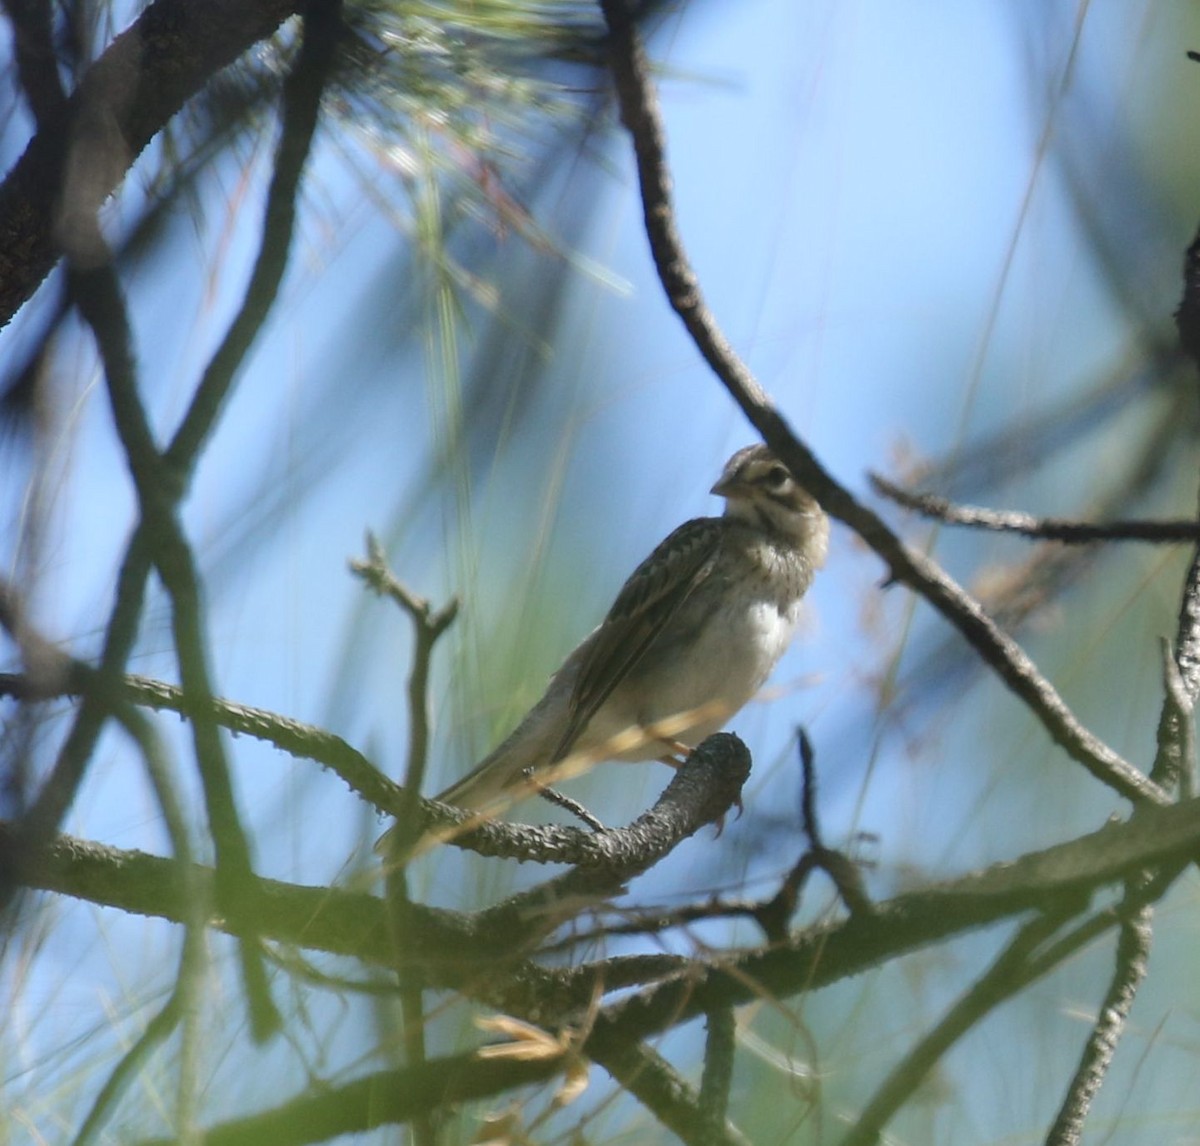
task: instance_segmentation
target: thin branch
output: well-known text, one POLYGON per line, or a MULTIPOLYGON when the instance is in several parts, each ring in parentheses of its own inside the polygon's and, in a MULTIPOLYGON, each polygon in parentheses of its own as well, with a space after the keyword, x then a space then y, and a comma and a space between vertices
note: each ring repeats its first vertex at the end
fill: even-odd
MULTIPOLYGON (((385 868, 390 929, 396 953, 406 1063, 410 1068, 422 1065, 427 1059, 423 994, 413 930, 406 923, 412 902, 406 864, 398 861, 421 834, 419 797, 427 764, 430 722, 428 696, 428 678, 434 645, 456 617, 459 603, 455 597, 435 613, 429 601, 412 593, 393 575, 380 542, 369 531, 366 538, 367 560, 351 562, 351 568, 368 586, 399 604, 412 620, 414 631, 413 661, 408 686, 409 748, 397 824, 387 836, 385 868)), ((412 1132, 415 1146, 435 1146, 436 1134, 430 1114, 422 1112, 413 1117, 412 1132)))
MULTIPOLYGON (((1194 362, 1200 365, 1200 230, 1185 253, 1183 268, 1184 290, 1175 318, 1181 346, 1194 362)), ((1189 52, 1189 58, 1198 59, 1195 53, 1189 52)))
POLYGON ((204 373, 185 416, 164 454, 167 462, 180 476, 190 471, 210 433, 232 384, 277 298, 294 237, 297 203, 301 180, 317 128, 323 93, 342 33, 342 0, 307 0, 303 4, 304 32, 297 61, 284 83, 281 127, 264 214, 262 241, 241 306, 204 373))
POLYGON ((977 602, 930 558, 904 545, 876 513, 859 503, 826 469, 794 432, 721 332, 705 302, 676 227, 661 119, 648 77, 646 61, 625 0, 599 0, 609 29, 609 57, 623 122, 631 135, 635 149, 645 225, 656 269, 669 300, 703 356, 757 431, 828 513, 854 530, 890 569, 890 580, 908 585, 945 616, 1038 718, 1055 742, 1100 781, 1131 801, 1166 804, 1167 794, 1082 725, 1013 638, 1002 632, 977 602))
POLYGON ((1025 924, 988 970, 956 1001, 931 1031, 895 1067, 874 1094, 839 1146, 872 1146, 879 1141, 883 1128, 926 1078, 933 1067, 957 1041, 998 1006, 1052 970, 1118 923, 1117 909, 1107 908, 1085 919, 1065 935, 1037 950, 1064 921, 1064 914, 1046 913, 1025 924))
MULTIPOLYGON (((201 9, 186 0, 157 0, 104 52, 71 99, 70 117, 99 119, 116 127, 134 155, 203 81, 256 40, 271 33, 292 10, 295 3, 261 0, 256 4, 218 0, 201 9), (129 83, 139 84, 140 99, 130 100, 129 83), (153 117, 168 108, 161 122, 153 117)), ((63 180, 68 129, 41 130, 0 187, 0 253, 23 252, 30 257, 33 279, 24 286, 31 292, 55 260, 49 209, 63 180)), ((195 430, 210 425, 215 408, 210 397, 235 370, 250 347, 250 312, 259 313, 271 283, 280 279, 279 254, 290 247, 290 234, 279 227, 295 215, 282 201, 295 196, 296 186, 290 177, 274 179, 268 196, 267 221, 256 265, 273 270, 252 276, 255 289, 250 292, 222 345, 219 371, 215 358, 205 373, 206 419, 189 413, 183 424, 193 427, 187 441, 197 447, 203 439, 195 430)), ((26 816, 31 841, 45 840, 57 829, 76 792, 104 723, 104 713, 85 698, 46 780, 26 816)), ((140 521, 127 547, 119 573, 114 607, 106 628, 100 669, 114 677, 123 672, 136 635, 153 555, 153 540, 147 521, 140 521)), ((122 348, 104 314, 112 293, 102 293, 96 304, 116 377, 118 409, 126 413, 122 348)), ((99 234, 95 211, 112 186, 102 183, 90 213, 74 204, 72 227, 83 226, 94 251, 99 234)), ((24 298, 5 295, 7 287, 20 288, 20 275, 0 274, 0 327, 24 298)), ((279 150, 288 149, 288 172, 294 171, 303 136, 284 127, 279 150)), ((178 435, 168 452, 177 476, 189 471, 195 457, 185 453, 178 435)), ((122 424, 129 439, 148 440, 131 414, 122 424)), ((147 452, 136 449, 129 462, 146 464, 147 452)), ((176 498, 184 494, 183 476, 171 483, 176 498)), ((318 57, 333 46, 328 42, 314 49, 318 57)), ((294 121, 303 126, 307 115, 298 113, 294 121)), ((116 145, 110 132, 102 137, 116 145)))
POLYGON ((869 480, 876 491, 893 501, 926 517, 948 524, 1016 534, 1030 538, 1076 544, 1126 541, 1164 544, 1200 541, 1200 524, 1194 518, 1156 521, 1127 520, 1104 523, 1089 523, 1057 518, 1041 518, 1019 511, 1004 511, 957 504, 937 495, 909 491, 876 474, 869 474, 869 480))
MULTIPOLYGON (((94 1141, 129 1085, 141 1075, 151 1055, 172 1033, 179 1024, 183 1013, 182 979, 178 981, 165 1003, 147 1023, 140 1034, 123 1054, 96 1096, 83 1122, 72 1140, 72 1146, 87 1146, 94 1141)), ((180 1119, 180 1136, 185 1133, 180 1119)))
MULTIPOLYGON (((1062 1103, 1046 1138, 1047 1146, 1078 1146, 1092 1102, 1109 1070, 1139 987, 1146 975, 1153 937, 1153 900, 1156 890, 1172 883, 1184 865, 1179 863, 1160 868, 1147 868, 1127 880, 1113 973, 1104 999, 1062 1103)), ((1178 625, 1180 652, 1173 657, 1168 642, 1163 641, 1164 698, 1157 730, 1157 749, 1151 777, 1166 788, 1174 787, 1193 760, 1192 714, 1200 684, 1196 671, 1196 652, 1200 639, 1200 616, 1196 613, 1195 590, 1198 560, 1194 555, 1181 598, 1178 625)))
MULTIPOLYGON (((170 711, 192 719, 206 719, 238 735, 247 735, 270 744, 296 758, 310 760, 331 770, 354 792, 381 812, 398 814, 402 793, 400 787, 381 773, 366 757, 343 739, 323 729, 262 709, 214 697, 205 701, 185 693, 177 686, 131 673, 119 679, 118 693, 130 702, 156 710, 170 711)), ((0 694, 23 699, 45 699, 56 696, 90 696, 89 678, 77 674, 74 670, 49 681, 27 674, 0 673, 0 694)))
MULTIPOLYGON (((297 65, 285 86, 283 127, 267 207, 263 241, 248 294, 230 333, 197 390, 180 430, 165 455, 156 448, 138 393, 129 324, 93 204, 86 194, 69 197, 71 249, 87 262, 72 265, 72 292, 97 341, 116 425, 138 493, 140 522, 127 554, 126 569, 135 569, 139 583, 132 594, 139 606, 150 559, 155 561, 171 599, 175 640, 183 688, 206 708, 212 701, 197 577, 190 550, 174 513, 186 487, 188 475, 234 372, 260 327, 281 279, 293 226, 299 176, 311 145, 325 77, 333 54, 340 9, 338 3, 313 3, 297 65)), ((249 847, 234 805, 225 752, 215 726, 202 718, 192 722, 193 736, 211 830, 218 853, 218 877, 233 894, 251 875, 249 847)), ((81 733, 78 746, 71 737, 35 807, 34 827, 52 828, 51 813, 61 814, 73 794, 103 720, 81 714, 73 731, 81 733)), ((260 1041, 277 1029, 281 1021, 270 995, 261 956, 250 939, 244 937, 239 949, 254 1035, 260 1041)), ((118 148, 120 139, 109 131, 94 139, 84 135, 75 141, 83 157, 72 163, 112 162, 99 152, 118 148)), ((114 92, 103 88, 91 91, 82 106, 92 115, 114 92)), ((108 83, 136 84, 137 69, 108 75, 108 83)), ((122 665, 129 648, 117 649, 122 665)))
POLYGON ((762 929, 769 942, 777 942, 786 938, 789 926, 809 877, 814 871, 823 870, 831 878, 846 909, 852 913, 871 910, 859 868, 850 857, 825 845, 817 812, 817 776, 813 746, 805 730, 799 727, 797 735, 802 774, 801 803, 801 826, 809 845, 782 881, 773 898, 754 904, 739 904, 737 913, 750 915, 762 929))
POLYGON ((579 801, 552 787, 546 786, 539 786, 537 793, 539 797, 552 805, 561 809, 584 824, 594 832, 602 832, 606 830, 605 824, 594 815, 579 801))
POLYGON ((722 1116, 709 1118, 703 1093, 699 1094, 664 1058, 651 1048, 606 1030, 593 1030, 586 1043, 586 1053, 652 1113, 660 1125, 673 1133, 690 1146, 747 1146, 747 1140, 722 1116))
MULTIPOLYGON (((84 244, 96 261, 86 266, 71 264, 71 293, 97 344, 114 420, 137 493, 141 525, 149 537, 155 563, 170 599, 174 640, 183 691, 196 697, 201 707, 209 707, 212 697, 198 579, 191 550, 179 523, 176 508, 183 489, 155 444, 138 390, 131 331, 124 300, 95 216, 84 244)), ((216 726, 205 719, 192 720, 193 744, 210 828, 217 854, 217 878, 233 896, 252 873, 249 844, 235 804, 228 762, 216 726)), ((282 1020, 272 1001, 261 955, 251 940, 244 938, 238 945, 252 1029, 259 1042, 276 1032, 282 1020)))
MULTIPOLYGON (((202 717, 190 721, 195 758, 199 773, 209 828, 215 848, 218 893, 231 900, 239 898, 253 873, 250 845, 237 807, 227 753, 217 725, 202 717)), ((189 545, 177 529, 171 538, 160 543, 157 564, 171 602, 172 628, 183 693, 195 697, 200 709, 210 708, 214 699, 198 576, 189 545)), ((238 951, 250 1015, 252 1035, 260 1043, 273 1036, 282 1024, 282 1018, 271 997, 269 981, 254 935, 242 936, 238 951)))
POLYGON ((1147 905, 1136 908, 1120 925, 1114 973, 1077 1068, 1062 1105, 1046 1137, 1046 1146, 1077 1146, 1082 1140, 1083 1128, 1093 1100, 1107 1074, 1139 987, 1146 974, 1153 935, 1152 928, 1153 908, 1147 905))
POLYGON ((211 907, 195 873, 189 832, 160 741, 150 722, 128 702, 120 701, 114 707, 113 716, 138 744, 166 823, 183 889, 183 901, 186 914, 178 967, 169 1000, 124 1055, 99 1092, 75 1140, 75 1146, 83 1146, 99 1131, 129 1084, 137 1078, 144 1060, 179 1025, 182 1029, 179 1058, 176 1127, 181 1143, 188 1144, 195 1140, 196 1099, 200 1074, 196 1060, 201 1008, 199 1001, 207 958, 205 926, 211 907))
POLYGON ((386 596, 402 608, 411 619, 414 627, 413 663, 408 684, 409 746, 403 788, 414 797, 420 794, 427 763, 430 722, 428 700, 429 669, 434 645, 456 618, 459 607, 458 597, 453 597, 440 609, 434 610, 429 601, 413 593, 397 579, 388 566, 385 553, 377 538, 369 532, 366 537, 367 559, 350 562, 350 569, 378 594, 386 596))

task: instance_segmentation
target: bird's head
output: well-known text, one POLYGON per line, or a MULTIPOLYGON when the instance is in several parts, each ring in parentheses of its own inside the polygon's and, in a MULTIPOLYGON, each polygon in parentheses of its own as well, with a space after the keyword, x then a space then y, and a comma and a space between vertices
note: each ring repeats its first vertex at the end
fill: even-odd
POLYGON ((814 565, 823 563, 828 541, 829 526, 827 518, 815 499, 797 482, 788 469, 767 446, 759 443, 741 449, 732 455, 710 492, 726 499, 726 515, 745 520, 804 549, 814 565))

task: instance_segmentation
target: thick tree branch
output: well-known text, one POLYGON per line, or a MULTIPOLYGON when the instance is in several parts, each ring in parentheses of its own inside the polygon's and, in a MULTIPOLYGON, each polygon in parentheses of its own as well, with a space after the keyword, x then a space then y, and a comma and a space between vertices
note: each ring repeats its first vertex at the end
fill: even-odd
MULTIPOLYGON (((637 1024, 644 1035, 706 1012, 708 1006, 749 1001, 757 995, 748 984, 761 983, 778 995, 820 987, 909 950, 1031 910, 1043 910, 1063 899, 1079 899, 1147 867, 1186 859, 1200 848, 1200 800, 1149 810, 1125 823, 1111 824, 1085 836, 943 884, 875 904, 872 910, 795 935, 775 948, 741 954, 724 970, 718 967, 662 989, 637 1004, 637 1024)), ((18 837, 12 826, 0 823, 0 861, 11 864, 26 886, 61 893, 129 912, 183 922, 188 911, 175 861, 62 837, 33 855, 12 855, 18 837)), ((393 953, 387 939, 382 900, 365 894, 288 884, 256 877, 251 888, 252 907, 210 899, 222 929, 234 934, 246 931, 302 947, 353 957, 378 966, 391 966, 393 953)), ((431 962, 432 984, 445 989, 473 989, 482 982, 478 962, 462 963, 462 952, 485 942, 482 960, 512 951, 511 938, 501 934, 481 935, 475 918, 415 905, 414 924, 423 928, 421 944, 431 962)), ((569 999, 584 1007, 595 988, 622 984, 610 961, 579 968, 538 972, 528 979, 502 975, 483 995, 502 1010, 531 1012, 537 995, 548 1011, 526 1016, 548 1026, 569 999)), ((193 873, 207 896, 212 894, 211 869, 197 865, 193 873)), ((662 969, 694 967, 694 961, 667 960, 662 969)))
POLYGON ((301 8, 299 0, 156 0, 114 41, 88 71, 80 85, 60 107, 49 101, 39 103, 42 121, 22 156, 0 184, 0 329, 6 324, 37 288, 72 241, 75 221, 92 219, 149 141, 205 83, 256 43, 273 34, 286 18, 301 8))

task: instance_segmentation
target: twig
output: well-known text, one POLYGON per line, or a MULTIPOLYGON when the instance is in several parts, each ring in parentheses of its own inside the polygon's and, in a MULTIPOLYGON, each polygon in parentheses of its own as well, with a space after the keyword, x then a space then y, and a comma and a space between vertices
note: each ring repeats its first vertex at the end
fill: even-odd
POLYGON ((457 616, 460 601, 454 596, 440 609, 435 611, 428 600, 414 594, 397 579, 388 566, 382 546, 374 535, 368 531, 366 538, 367 560, 351 560, 350 569, 376 592, 387 597, 399 605, 413 621, 415 643, 412 668, 408 682, 409 744, 403 789, 414 798, 420 794, 427 763, 430 723, 428 701, 428 680, 433 647, 457 616))
POLYGON ((1131 801, 1166 804, 1168 797, 1142 773, 1079 723, 1064 701, 1011 637, 1001 631, 975 600, 929 558, 903 544, 878 515, 858 502, 827 470, 796 435, 725 338, 704 301, 676 227, 661 119, 653 96, 644 56, 625 0, 599 0, 609 29, 609 57, 623 122, 633 139, 646 228, 654 261, 669 301, 708 363, 762 437, 827 512, 853 529, 889 568, 891 580, 908 585, 941 612, 1034 713, 1057 744, 1098 779, 1131 801))
POLYGON ((946 1013, 936 1025, 887 1076, 839 1146, 874 1146, 887 1123, 944 1055, 964 1034, 1002 1003, 1044 975, 1118 923, 1118 909, 1108 907, 1087 918, 1062 937, 1038 951, 1039 947, 1064 921, 1065 913, 1046 913, 1025 924, 992 965, 946 1013))
POLYGON ((769 942, 778 942, 786 939, 789 923, 795 912, 802 891, 813 871, 822 869, 831 878, 846 909, 852 914, 870 910, 870 903, 859 871, 853 860, 842 853, 825 845, 821 831, 816 806, 817 777, 813 747, 805 730, 799 727, 797 735, 802 772, 801 807, 802 829, 810 844, 781 883, 779 890, 773 898, 751 908, 749 912, 762 929, 769 942))
POLYGON ((48 0, 4 0, 3 7, 13 29, 12 47, 21 88, 29 104, 39 131, 52 131, 66 110, 67 98, 60 75, 54 47, 51 6, 48 0))
POLYGON ((1001 532, 1016 533, 1026 537, 1072 544, 1111 542, 1179 543, 1200 541, 1200 524, 1194 519, 1152 521, 1122 520, 1105 523, 1090 523, 1054 518, 1041 518, 1020 511, 1004 511, 957 504, 937 495, 906 490, 877 474, 869 474, 869 480, 877 492, 904 507, 944 523, 1001 532))
MULTIPOLYGON (((343 1136, 360 1135, 383 1126, 426 1118, 452 1103, 463 1102, 542 1082, 561 1071, 561 1064, 551 1057, 529 1060, 485 1058, 470 1052, 433 1059, 419 1066, 370 1073, 340 1085, 309 1086, 272 1108, 205 1127, 203 1137, 204 1146, 294 1146, 343 1136)), ((174 1138, 139 1139, 136 1146, 177 1146, 174 1138)))
POLYGON ((539 787, 538 796, 549 803, 567 812, 588 826, 592 831, 599 832, 606 830, 605 825, 586 808, 582 803, 552 787, 539 787))
MULTIPOLYGON (((126 1089, 141 1073, 153 1051, 167 1039, 179 1024, 184 1010, 182 1000, 182 981, 178 980, 166 1002, 147 1023, 140 1034, 122 1055, 96 1096, 82 1124, 72 1140, 72 1146, 86 1146, 94 1140, 126 1089)), ((181 1137, 187 1132, 181 1128, 181 1137)))
POLYGON ((691 1146, 747 1146, 746 1140, 724 1117, 705 1120, 704 1095, 697 1095, 693 1087, 658 1053, 643 1043, 632 1041, 607 1027, 600 1030, 593 1028, 586 1042, 586 1052, 652 1113, 659 1123, 691 1146))
MULTIPOLYGON (((711 969, 680 959, 678 971, 690 963, 692 972, 635 1002, 640 1038, 700 1015, 719 1003, 742 1004, 766 992, 779 997, 836 983, 906 952, 1075 896, 1082 898, 1128 877, 1129 873, 1200 850, 1198 801, 1163 809, 1152 809, 1128 823, 1108 825, 1086 836, 933 887, 874 904, 871 913, 828 922, 791 936, 777 948, 737 953, 711 969)), ((302 886, 256 877, 251 884, 248 906, 212 900, 216 917, 210 924, 232 935, 248 930, 267 938, 384 967, 394 964, 394 950, 387 939, 383 902, 374 896, 345 890, 302 886)), ((13 864, 26 887, 50 891, 136 914, 182 923, 188 909, 176 862, 64 836, 13 863, 19 833, 0 821, 0 864, 13 864)), ((559 972, 522 967, 520 975, 480 977, 478 965, 462 963, 462 953, 480 947, 482 938, 473 918, 413 905, 413 925, 419 930, 432 986, 477 994, 508 1013, 530 1012, 531 1022, 552 1023, 563 999, 582 1008, 591 997, 597 980, 620 987, 624 980, 609 962, 559 972), (532 1015, 540 1000, 546 1011, 532 1015)), ((213 896, 212 869, 198 864, 193 869, 205 896, 213 896)), ((486 936, 494 952, 512 951, 494 929, 486 936)), ((656 964, 669 973, 671 961, 656 964)))
MULTIPOLYGON (((176 509, 180 491, 155 444, 138 391, 131 331, 120 286, 110 263, 103 259, 92 265, 70 267, 71 294, 94 336, 100 356, 114 421, 135 484, 141 522, 151 540, 153 557, 170 599, 176 654, 184 692, 196 696, 202 705, 212 697, 197 578, 191 551, 179 525, 176 509)), ((215 726, 204 720, 192 721, 194 749, 211 832, 218 857, 218 880, 227 882, 231 895, 245 885, 252 871, 248 841, 236 809, 226 756, 215 726)), ((277 1030, 282 1020, 271 999, 262 957, 251 941, 244 939, 238 945, 252 1028, 260 1042, 277 1030)), ((85 244, 94 259, 107 251, 96 220, 91 219, 92 234, 85 244)))
MULTIPOLYGON (((429 669, 434 645, 457 616, 458 600, 454 597, 436 613, 428 601, 410 592, 390 571, 383 548, 372 533, 366 533, 367 561, 351 561, 351 570, 377 592, 388 596, 405 610, 414 624, 413 662, 408 685, 409 749, 396 827, 388 834, 386 877, 390 928, 396 956, 406 1061, 409 1067, 418 1067, 427 1060, 424 1005, 413 931, 407 924, 411 902, 406 865, 401 858, 420 834, 419 797, 427 762, 430 724, 428 696, 429 669)), ((429 1113, 416 1114, 411 1125, 416 1146, 433 1146, 437 1136, 429 1113)))

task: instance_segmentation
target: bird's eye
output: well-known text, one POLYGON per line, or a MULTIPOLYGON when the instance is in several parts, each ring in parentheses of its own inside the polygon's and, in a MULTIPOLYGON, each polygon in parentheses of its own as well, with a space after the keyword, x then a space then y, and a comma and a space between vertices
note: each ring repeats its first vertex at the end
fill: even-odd
POLYGON ((771 467, 765 475, 764 480, 765 484, 769 487, 776 490, 780 489, 786 484, 790 477, 789 473, 785 467, 777 463, 771 467))

